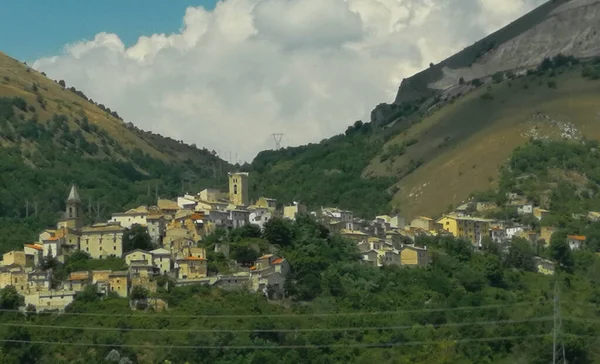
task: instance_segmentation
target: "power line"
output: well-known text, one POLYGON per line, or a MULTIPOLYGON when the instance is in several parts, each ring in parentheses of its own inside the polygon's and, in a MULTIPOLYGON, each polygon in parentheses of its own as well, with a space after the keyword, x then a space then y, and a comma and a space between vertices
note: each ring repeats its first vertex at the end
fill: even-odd
MULTIPOLYGON (((324 317, 347 316, 363 316, 386 315, 413 313, 442 312, 455 311, 463 311, 483 309, 489 309, 524 306, 529 306, 539 304, 539 302, 518 302, 520 303, 487 305, 477 306, 464 306, 445 308, 415 309, 393 311, 353 312, 319 313, 291 314, 255 314, 251 315, 247 314, 243 315, 226 314, 212 315, 151 315, 155 318, 249 318, 279 318, 294 317, 298 318, 305 317, 324 317)), ((108 315, 112 317, 139 317, 146 318, 150 315, 113 314, 115 313, 91 313, 69 312, 49 312, 42 311, 38 312, 29 312, 26 314, 49 315, 86 316, 91 317, 105 317, 108 315)), ((4 309, 0 309, 0 312, 13 312, 24 313, 20 310, 4 309)))
MULTIPOLYGON (((349 332, 379 330, 403 330, 417 328, 413 325, 375 327, 357 327, 335 328, 328 328, 268 329, 169 329, 135 328, 101 327, 79 326, 44 325, 32 324, 7 323, 0 323, 0 326, 32 328, 49 328, 54 329, 77 330, 110 331, 152 332, 207 333, 248 333, 252 332, 265 333, 280 333, 289 332, 293 333, 304 332, 349 332)), ((497 325, 549 321, 554 318, 551 316, 515 320, 477 321, 472 321, 455 323, 435 324, 422 324, 421 328, 430 327, 436 328, 449 327, 458 327, 482 325, 497 325)))
POLYGON ((60 342, 36 340, 21 340, 1 339, 0 342, 4 342, 30 344, 57 345, 95 347, 104 347, 121 348, 126 347, 133 348, 160 349, 164 348, 177 349, 207 349, 230 350, 246 350, 285 349, 308 349, 331 348, 383 348, 407 346, 429 345, 433 343, 450 342, 457 343, 506 341, 527 339, 528 338, 540 338, 547 337, 549 334, 539 334, 535 335, 507 336, 502 337, 480 338, 432 340, 422 341, 413 341, 393 343, 335 344, 301 345, 268 345, 264 346, 252 345, 230 346, 218 346, 210 345, 206 346, 184 345, 165 345, 117 344, 87 343, 71 342, 60 342))

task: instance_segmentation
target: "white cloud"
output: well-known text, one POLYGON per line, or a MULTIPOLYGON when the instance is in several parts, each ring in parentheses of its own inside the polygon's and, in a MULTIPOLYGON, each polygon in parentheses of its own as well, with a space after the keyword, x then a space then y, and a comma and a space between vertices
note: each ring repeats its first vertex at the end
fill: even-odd
POLYGON ((36 60, 34 67, 83 91, 90 97, 118 111, 120 115, 144 129, 219 151, 227 159, 230 151, 243 160, 251 160, 259 150, 272 148, 271 133, 284 132, 284 146, 315 142, 343 131, 358 118, 368 121, 370 112, 377 103, 392 101, 400 81, 425 67, 431 62, 438 62, 539 5, 544 0, 460 0, 460 5, 454 0, 227 0, 218 3, 213 11, 192 7, 186 9, 182 29, 174 34, 151 34, 140 38, 136 44, 127 48, 116 34, 98 33, 94 39, 67 45, 62 54, 36 60))

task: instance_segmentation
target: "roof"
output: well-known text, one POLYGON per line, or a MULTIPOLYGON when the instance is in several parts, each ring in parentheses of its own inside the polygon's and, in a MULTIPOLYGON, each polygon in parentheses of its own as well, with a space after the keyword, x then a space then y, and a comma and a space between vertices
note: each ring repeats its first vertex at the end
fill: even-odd
POLYGON ((419 247, 412 245, 405 245, 399 250, 407 249, 416 250, 427 251, 427 249, 425 248, 419 247))
POLYGON ((89 279, 90 275, 90 272, 86 271, 76 271, 78 272, 74 272, 70 273, 68 280, 70 281, 77 280, 84 280, 89 279))
POLYGON ((110 276, 126 276, 128 275, 128 271, 115 271, 111 273, 110 276))
POLYGON ((150 251, 151 254, 156 255, 169 255, 172 253, 168 250, 163 248, 160 248, 150 251))
POLYGON ((252 266, 248 269, 252 271, 253 271, 257 269, 256 266, 252 266))
POLYGON ((67 199, 67 202, 76 203, 80 203, 81 201, 78 190, 77 186, 74 183, 71 187, 71 189, 67 199))
POLYGON ((174 201, 165 199, 159 199, 157 202, 157 204, 160 210, 178 210, 179 208, 178 204, 174 201))
POLYGON ((31 248, 36 250, 41 251, 43 250, 43 246, 38 244, 24 244, 24 248, 25 247, 31 248))
POLYGON ((420 219, 428 221, 434 220, 432 218, 424 216, 418 216, 414 218, 416 219, 420 219))
POLYGON ((127 256, 137 252, 141 252, 145 254, 152 254, 148 251, 147 251, 140 249, 137 249, 130 251, 125 254, 125 256, 127 256))
POLYGON ((125 230, 126 229, 119 224, 115 224, 101 223, 100 224, 96 224, 91 226, 88 226, 81 229, 82 233, 92 233, 113 232, 120 232, 125 230))
POLYGON ((586 239, 586 237, 581 235, 568 235, 567 238, 569 239, 581 241, 585 241, 586 239))
POLYGON ((272 254, 268 254, 264 255, 258 258, 258 260, 260 260, 270 258, 274 255, 272 254))
POLYGON ((198 257, 191 256, 189 256, 185 258, 182 260, 189 261, 203 261, 207 259, 198 257))
POLYGON ((193 220, 200 220, 204 218, 204 214, 203 213, 199 213, 195 212, 197 213, 192 213, 190 217, 193 220))
POLYGON ((277 265, 283 263, 285 259, 281 258, 279 258, 275 260, 271 263, 274 265, 277 265))
POLYGON ((361 231, 355 230, 342 229, 340 232, 342 234, 353 235, 357 235, 366 236, 367 234, 361 231))
POLYGON ((53 237, 49 237, 48 239, 44 239, 44 241, 55 241, 59 240, 59 238, 55 236, 51 236, 53 237))

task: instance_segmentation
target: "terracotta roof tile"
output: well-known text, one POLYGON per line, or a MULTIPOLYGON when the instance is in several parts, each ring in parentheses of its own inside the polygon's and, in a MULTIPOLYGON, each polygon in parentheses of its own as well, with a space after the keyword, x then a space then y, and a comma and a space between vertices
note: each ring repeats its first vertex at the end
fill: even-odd
POLYGON ((568 235, 568 238, 571 239, 575 240, 584 241, 586 240, 586 237, 581 235, 568 235))
POLYGON ((274 265, 280 264, 285 260, 282 258, 280 258, 275 260, 271 263, 274 265))

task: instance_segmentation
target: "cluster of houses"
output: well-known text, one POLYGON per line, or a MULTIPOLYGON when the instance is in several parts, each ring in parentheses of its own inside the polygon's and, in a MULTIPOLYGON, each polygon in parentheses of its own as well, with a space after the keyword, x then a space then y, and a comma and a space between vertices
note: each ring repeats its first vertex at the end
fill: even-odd
MULTIPOLYGON (((261 227, 277 212, 276 200, 261 198, 252 205, 248 203, 248 173, 232 173, 229 177, 229 194, 222 194, 219 190, 207 189, 194 196, 188 194, 174 200, 158 199, 156 206, 143 206, 120 213, 114 213, 109 221, 83 227, 82 203, 77 186, 73 185, 67 199, 65 212, 55 229, 48 229, 41 232, 37 242, 24 244, 23 249, 4 253, 0 268, 0 289, 12 284, 25 299, 25 304, 34 306, 38 310, 61 310, 74 300, 74 296, 88 285, 96 285, 99 294, 115 294, 122 297, 128 297, 135 286, 140 286, 153 293, 158 290, 158 276, 167 275, 178 285, 205 284, 228 289, 244 288, 277 297, 282 295, 286 276, 291 268, 286 259, 275 254, 269 254, 259 257, 251 268, 234 265, 233 273, 209 275, 206 250, 197 243, 217 228, 235 228, 251 223, 261 227), (43 269, 45 260, 53 259, 63 264, 74 251, 86 252, 92 259, 105 259, 111 257, 123 258, 127 268, 118 271, 100 270, 71 272, 65 282, 54 282, 51 269, 43 269), (123 238, 126 231, 136 225, 145 227, 156 249, 124 251, 123 238)), ((295 217, 303 208, 297 204, 285 210, 288 216, 295 217)), ((229 248, 227 244, 217 244, 214 250, 228 256, 229 248)))
MULTIPOLYGON (((258 225, 261 229, 274 215, 293 220, 300 214, 311 213, 331 230, 357 243, 364 264, 376 266, 396 265, 410 267, 423 267, 429 264, 428 248, 414 245, 417 237, 445 234, 470 241, 476 247, 481 247, 485 237, 498 244, 508 243, 514 236, 522 237, 534 244, 544 241, 548 243, 556 228, 545 226, 539 231, 507 221, 498 221, 474 216, 496 207, 487 203, 468 203, 437 219, 419 215, 408 222, 400 216, 381 215, 372 220, 356 218, 351 211, 327 207, 308 212, 306 206, 295 202, 288 206, 280 207, 275 199, 262 197, 250 204, 248 190, 248 173, 229 173, 229 192, 223 193, 214 189, 206 189, 195 195, 186 194, 174 200, 158 199, 156 206, 143 206, 120 213, 114 213, 109 221, 83 227, 82 204, 77 187, 73 184, 67 199, 64 217, 55 228, 41 231, 37 242, 24 244, 23 250, 4 253, 0 268, 0 289, 12 284, 25 298, 25 303, 39 310, 60 310, 73 301, 75 294, 89 285, 96 285, 99 294, 113 294, 128 298, 136 285, 155 293, 158 288, 157 277, 164 275, 170 276, 176 285, 204 284, 229 289, 243 288, 277 298, 283 296, 285 279, 290 267, 286 259, 276 254, 260 256, 250 268, 234 263, 230 274, 208 274, 207 251, 197 243, 218 228, 235 228, 250 224, 258 225), (63 263, 74 251, 83 251, 93 259, 124 258, 127 267, 120 271, 100 270, 71 272, 66 282, 53 281, 52 269, 43 270, 44 262, 51 258, 63 263), (156 249, 124 251, 123 240, 124 232, 136 225, 145 227, 156 249)), ((549 211, 519 201, 519 196, 508 196, 520 215, 530 214, 541 221, 549 211)), ((545 274, 553 274, 553 262, 538 258, 538 270, 545 274)), ((572 249, 579 249, 585 242, 585 236, 570 235, 567 242, 572 249)), ((228 243, 216 243, 214 250, 229 256, 228 243)), ((600 213, 590 212, 587 218, 600 221, 600 213)))

